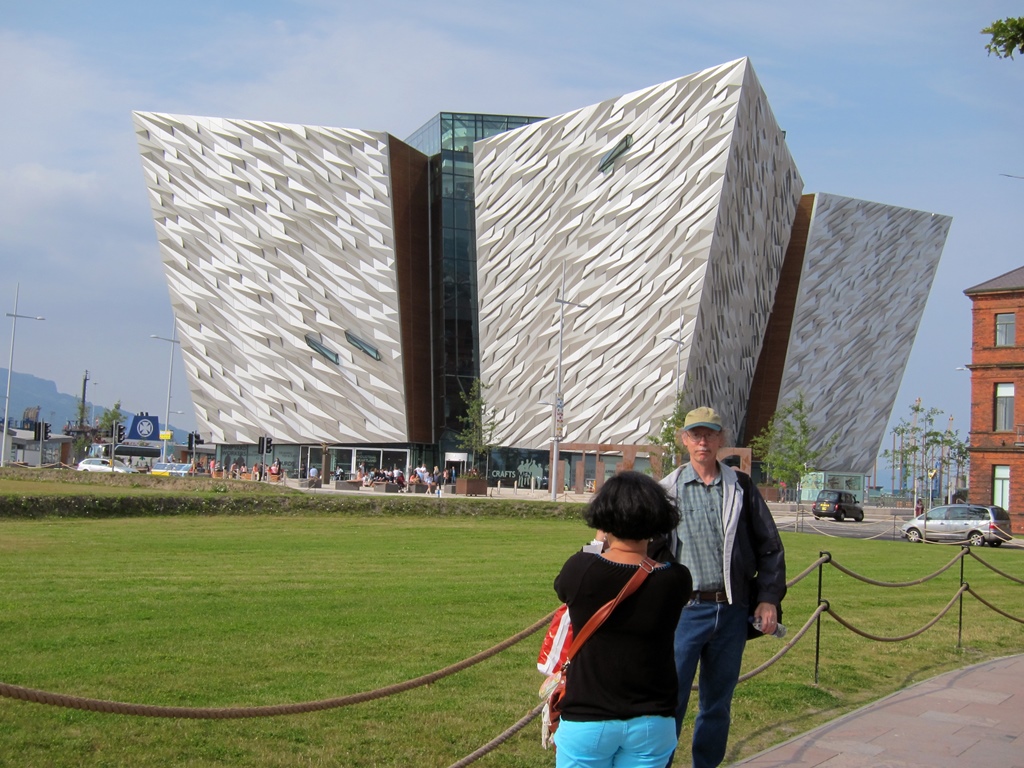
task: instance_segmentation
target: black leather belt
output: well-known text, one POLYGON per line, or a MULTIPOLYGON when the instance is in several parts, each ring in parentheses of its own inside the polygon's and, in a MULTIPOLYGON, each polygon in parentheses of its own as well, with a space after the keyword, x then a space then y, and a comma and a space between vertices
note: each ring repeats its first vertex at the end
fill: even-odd
POLYGON ((691 601, 723 603, 728 602, 728 597, 724 591, 693 591, 691 595, 691 601))

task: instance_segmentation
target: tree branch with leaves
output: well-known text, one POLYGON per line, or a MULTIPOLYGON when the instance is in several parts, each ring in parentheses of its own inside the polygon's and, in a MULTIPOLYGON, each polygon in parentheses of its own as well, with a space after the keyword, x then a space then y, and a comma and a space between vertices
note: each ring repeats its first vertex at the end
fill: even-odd
POLYGON ((110 431, 115 424, 120 424, 125 422, 125 415, 121 410, 121 404, 119 399, 111 409, 105 410, 99 420, 98 425, 99 431, 110 431))
POLYGON ((1015 52, 1024 54, 1024 17, 1000 19, 981 31, 981 33, 991 35, 991 41, 985 46, 990 55, 994 54, 999 58, 1013 58, 1015 52))
POLYGON ((690 410, 684 392, 680 391, 677 396, 672 413, 662 421, 658 434, 648 435, 648 442, 662 449, 660 454, 651 456, 652 467, 658 475, 663 477, 682 462, 686 455, 685 449, 678 436, 684 422, 686 413, 690 410))
POLYGON ((817 469, 820 459, 832 450, 839 438, 839 433, 832 434, 822 446, 814 450, 811 445, 815 439, 815 431, 811 426, 808 408, 802 392, 798 392, 796 398, 776 411, 766 427, 750 441, 749 445, 754 455, 760 458, 765 465, 770 478, 797 486, 804 475, 817 469))

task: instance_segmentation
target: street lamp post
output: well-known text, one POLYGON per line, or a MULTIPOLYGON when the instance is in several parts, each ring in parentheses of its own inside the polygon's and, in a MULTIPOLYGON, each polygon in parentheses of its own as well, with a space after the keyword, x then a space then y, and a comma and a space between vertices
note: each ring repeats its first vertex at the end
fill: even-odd
MULTIPOLYGON (((164 431, 168 431, 169 427, 169 423, 172 386, 173 368, 175 345, 180 345, 180 343, 175 337, 176 327, 172 325, 172 333, 170 338, 151 334, 151 338, 164 341, 169 342, 170 346, 168 381, 166 406, 165 413, 164 431)), ((161 442, 161 462, 166 462, 166 457, 167 441, 162 439, 161 442)))
MULTIPOLYGON (((96 427, 95 416, 95 403, 90 401, 90 406, 89 427, 93 429, 96 427)), ((98 386, 98 382, 93 381, 91 386, 95 387, 98 386)))
POLYGON ((678 338, 668 337, 664 337, 664 340, 674 343, 677 347, 677 357, 675 375, 675 400, 678 404, 680 389, 681 352, 684 345, 683 336, 683 316, 681 312, 679 321, 678 338))
MULTIPOLYGON (((169 410, 167 416, 167 424, 164 431, 171 432, 172 434, 171 440, 172 444, 170 454, 167 459, 169 461, 174 461, 173 442, 173 432, 170 428, 169 423, 169 419, 170 415, 184 415, 185 412, 180 410, 169 410)), ((166 446, 166 441, 161 444, 166 446)))
POLYGON ((559 457, 561 434, 563 423, 562 365, 564 325, 564 311, 566 304, 585 309, 588 305, 564 300, 565 284, 565 265, 563 261, 562 268, 560 293, 556 300, 559 305, 559 325, 558 348, 556 375, 556 389, 555 402, 553 410, 554 426, 552 464, 549 482, 552 502, 557 500, 557 485, 560 456, 559 457))
POLYGON ((18 318, 38 320, 44 320, 44 317, 23 315, 18 314, 18 307, 20 291, 20 282, 16 287, 16 295, 13 313, 6 313, 6 317, 12 317, 12 330, 4 412, 3 429, 2 437, 0 437, 0 467, 6 466, 7 450, 7 440, 10 392, 13 368, 14 350, 16 334, 16 322, 18 318))
MULTIPOLYGON (((675 396, 672 413, 675 414, 676 410, 679 406, 680 384, 681 351, 684 345, 682 338, 682 317, 680 317, 680 322, 679 339, 664 336, 664 340, 674 343, 677 347, 677 358, 675 376, 675 396)), ((673 450, 672 460, 674 465, 678 465, 679 456, 677 452, 673 450)), ((677 446, 678 437, 673 435, 673 445, 677 446)))

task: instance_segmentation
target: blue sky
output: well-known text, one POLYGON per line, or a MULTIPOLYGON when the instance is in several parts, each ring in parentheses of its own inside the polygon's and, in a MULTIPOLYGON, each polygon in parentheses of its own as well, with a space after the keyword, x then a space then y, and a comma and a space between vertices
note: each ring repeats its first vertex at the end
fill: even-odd
MULTIPOLYGON (((383 0, 372 4, 316 0, 285 2, 182 0, 176 3, 0 1, 0 308, 12 312, 16 282, 21 284, 20 314, 46 315, 46 322, 18 322, 14 370, 57 381, 59 390, 77 394, 86 368, 97 386, 90 393, 99 402, 162 414, 166 406, 168 348, 149 335, 169 336, 173 322, 130 117, 132 109, 390 131, 403 139, 439 110, 553 115, 746 56, 756 70, 810 192, 826 192, 950 215, 954 221, 894 412, 903 417, 916 397, 952 416, 962 436, 969 430, 969 375, 954 369, 970 360, 970 304, 962 290, 1024 264, 1020 225, 1024 194, 1024 177, 1024 61, 988 57, 980 30, 994 19, 1024 15, 1024 4, 992 0, 860 0, 856 3, 656 0, 576 3, 383 0)), ((179 355, 170 407, 189 412, 171 420, 187 430, 195 425, 179 355)), ((2 345, 0 363, 5 367, 10 347, 2 345)))

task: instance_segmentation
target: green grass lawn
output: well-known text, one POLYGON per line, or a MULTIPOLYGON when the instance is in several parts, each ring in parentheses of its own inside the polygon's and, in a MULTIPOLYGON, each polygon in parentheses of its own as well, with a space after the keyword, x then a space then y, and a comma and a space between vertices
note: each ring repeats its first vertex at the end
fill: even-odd
MULTIPOLYGON (((581 522, 549 519, 314 516, 0 520, 0 682, 70 694, 138 703, 211 707, 280 704, 337 697, 407 680, 463 659, 512 635, 555 608, 552 580, 564 559, 590 536, 581 522)), ((0 766, 448 766, 504 730, 536 704, 538 634, 485 663, 426 687, 383 700, 315 714, 233 721, 167 720, 99 714, 0 699, 0 766)), ((995 614, 968 596, 964 602, 963 650, 957 650, 956 610, 920 638, 893 644, 867 642, 823 617, 820 684, 813 684, 813 632, 782 661, 737 689, 729 761, 740 758, 920 679, 978 661, 1024 651, 1024 627, 995 614)), ((933 617, 959 586, 959 565, 925 585, 901 589, 874 588, 826 567, 823 593, 840 615, 876 635, 903 635, 933 617)), ((785 538, 791 575, 813 561, 825 545, 842 564, 874 578, 893 581, 917 578, 950 561, 957 548, 848 540, 789 534, 785 538)), ((533 723, 478 766, 553 766, 553 757, 539 748, 539 725, 533 723)), ((966 578, 980 594, 1016 616, 1024 613, 1024 589, 967 559, 966 578)), ((786 600, 786 623, 794 633, 817 605, 817 575, 795 586, 786 600)), ((983 549, 978 554, 1005 571, 1024 578, 1024 557, 1020 551, 983 549)), ((744 667, 752 668, 782 645, 769 637, 749 644, 744 667)))

